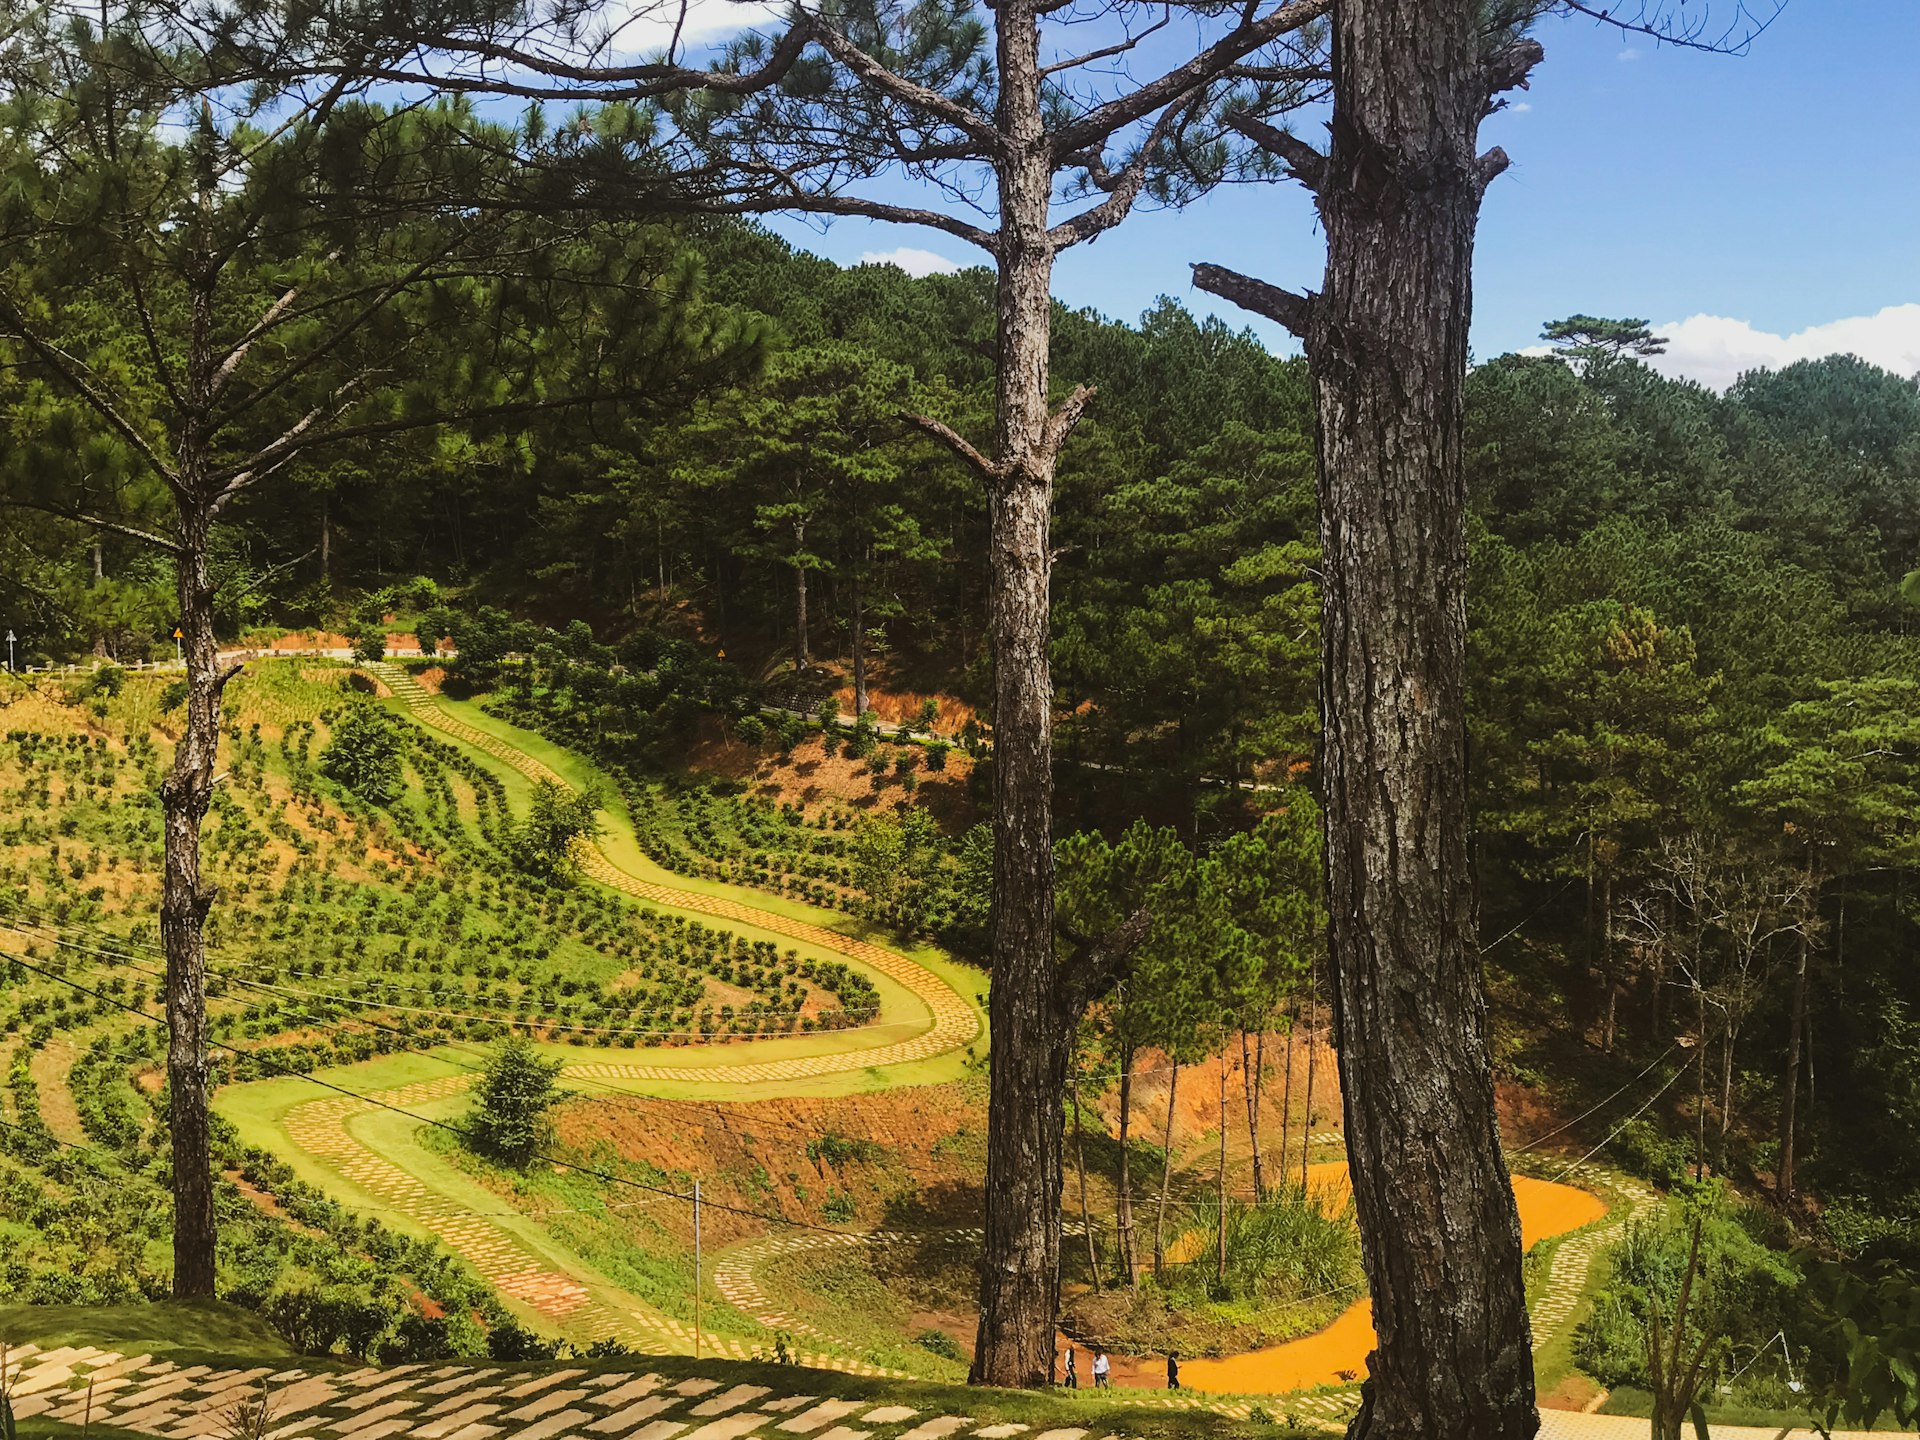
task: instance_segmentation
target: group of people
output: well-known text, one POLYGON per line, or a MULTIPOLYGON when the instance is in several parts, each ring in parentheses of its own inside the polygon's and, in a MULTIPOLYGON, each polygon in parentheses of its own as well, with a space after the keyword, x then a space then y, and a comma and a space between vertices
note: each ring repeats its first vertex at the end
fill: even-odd
MULTIPOLYGON (((1111 1361, 1105 1350, 1094 1350, 1091 1368, 1093 1389, 1111 1389, 1111 1361)), ((1079 1386, 1077 1351, 1073 1345, 1067 1345, 1065 1353, 1063 1384, 1066 1389, 1077 1390, 1079 1386)), ((1166 1357, 1167 1388, 1174 1391, 1181 1388, 1178 1354, 1169 1350, 1166 1357)))

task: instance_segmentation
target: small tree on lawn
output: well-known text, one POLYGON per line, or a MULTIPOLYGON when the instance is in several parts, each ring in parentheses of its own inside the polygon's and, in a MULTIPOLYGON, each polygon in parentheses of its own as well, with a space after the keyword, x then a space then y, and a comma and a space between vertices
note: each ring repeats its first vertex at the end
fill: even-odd
POLYGON ((469 1147, 497 1162, 518 1169, 526 1167, 549 1136, 551 1112, 568 1094, 556 1084, 562 1063, 542 1060, 526 1037, 510 1036, 496 1045, 487 1062, 481 1084, 465 1128, 469 1147))
POLYGON ((516 830, 511 843, 512 858, 523 871, 550 879, 568 876, 573 868, 572 851, 575 840, 592 838, 601 830, 597 816, 601 801, 597 791, 573 792, 551 781, 542 781, 536 786, 529 815, 516 830))
POLYGON ((397 799, 403 787, 402 760, 406 737, 397 718, 371 702, 361 701, 352 705, 333 722, 332 736, 320 759, 321 772, 370 804, 387 805, 397 799))

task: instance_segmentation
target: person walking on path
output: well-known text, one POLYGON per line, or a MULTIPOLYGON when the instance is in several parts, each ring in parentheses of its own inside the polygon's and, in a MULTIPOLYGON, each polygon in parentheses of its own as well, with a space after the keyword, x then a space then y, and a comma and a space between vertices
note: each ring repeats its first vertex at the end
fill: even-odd
POLYGON ((1167 1389, 1172 1390, 1179 1390, 1181 1386, 1179 1368, 1179 1358, 1176 1352, 1168 1351, 1166 1363, 1167 1389))
POLYGON ((1110 1388, 1110 1361, 1108 1355, 1102 1350, 1096 1354, 1092 1367, 1094 1386, 1097 1390, 1110 1388))
POLYGON ((1077 1351, 1070 1345, 1067 1349, 1064 1377, 1064 1387, 1070 1390, 1077 1390, 1078 1386, 1077 1367, 1077 1351))

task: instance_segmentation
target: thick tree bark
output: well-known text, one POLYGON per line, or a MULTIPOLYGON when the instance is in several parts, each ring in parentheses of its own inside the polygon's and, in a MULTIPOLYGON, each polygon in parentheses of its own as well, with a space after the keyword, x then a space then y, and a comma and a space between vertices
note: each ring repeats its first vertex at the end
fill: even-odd
POLYGON ((1475 4, 1385 0, 1335 8, 1335 138, 1321 198, 1329 245, 1325 292, 1315 300, 1309 351, 1316 369, 1324 579, 1323 725, 1334 1015, 1350 1167, 1379 1342, 1354 1437, 1531 1437, 1538 1429, 1518 1218, 1497 1130, 1487 1017, 1467 856, 1467 765, 1464 691, 1466 538, 1461 439, 1473 245, 1482 182, 1473 144, 1486 92, 1476 52, 1475 4))
POLYGON ((1333 1018, 1352 1182, 1378 1342, 1353 1436, 1526 1440, 1538 1430, 1517 1214, 1498 1135, 1468 850, 1465 700, 1465 495, 1461 450, 1473 248, 1482 191, 1506 157, 1476 155, 1477 129, 1494 92, 1522 81, 1540 49, 1518 44, 1491 65, 1482 57, 1477 0, 1372 0, 1333 7, 1333 104, 1330 153, 1287 162, 1315 190, 1328 247, 1323 292, 1307 298, 1209 266, 1195 271, 1200 284, 1268 315, 1302 334, 1315 381, 1323 564, 1322 770, 1329 896, 1333 1018))
POLYGON ((210 803, 220 723, 221 691, 213 620, 214 586, 208 570, 209 515, 182 507, 178 569, 179 623, 187 672, 185 727, 162 791, 164 859, 160 930, 167 971, 169 1126, 171 1136, 174 1207, 174 1297, 210 1297, 215 1293, 216 1235, 212 1174, 207 1048, 205 917, 214 896, 201 878, 201 826, 210 803))
POLYGON ((1153 1268, 1156 1278, 1163 1274, 1165 1260, 1164 1235, 1170 1188, 1173 1155, 1172 1146, 1180 1063, 1176 1057, 1171 1064, 1168 1101, 1163 1141, 1163 1171, 1154 1230, 1153 1268))
POLYGON ((1119 1081, 1119 1104, 1116 1215, 1118 1252, 1125 1282, 1129 1289, 1136 1289, 1138 1272, 1135 1253, 1135 1231, 1131 1201, 1130 1130, 1134 1052, 1130 1048, 1122 1051, 1119 1081))
POLYGON ((1000 95, 997 124, 1006 152, 998 167, 1000 227, 995 475, 990 486, 990 605, 994 684, 992 954, 990 1090, 980 1322, 970 1379, 974 1383, 1030 1388, 1052 1382, 1058 1304, 1061 1099, 1075 1014, 1060 1002, 1054 950, 1049 602, 1049 508, 1054 465, 1048 410, 1052 243, 1047 232, 1051 179, 1038 91, 1038 26, 1033 0, 1005 0, 995 14, 1000 95))

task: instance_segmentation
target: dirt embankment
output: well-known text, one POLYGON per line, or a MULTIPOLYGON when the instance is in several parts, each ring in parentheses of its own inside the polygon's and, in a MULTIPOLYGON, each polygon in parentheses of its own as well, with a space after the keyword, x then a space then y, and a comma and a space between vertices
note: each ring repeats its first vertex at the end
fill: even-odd
POLYGON ((915 756, 915 790, 910 793, 891 765, 878 784, 866 760, 852 758, 838 745, 832 757, 825 754, 822 738, 813 732, 784 758, 763 747, 746 745, 720 717, 706 717, 684 759, 688 769, 745 783, 750 792, 780 804, 795 804, 812 816, 838 806, 864 812, 888 810, 904 800, 930 810, 943 827, 963 827, 978 818, 967 784, 973 763, 963 750, 949 749, 943 771, 927 770, 923 747, 882 742, 889 759, 902 752, 915 756))
MULTIPOLYGON (((670 1175, 702 1175, 706 1194, 725 1203, 794 1220, 846 1228, 892 1227, 939 1228, 979 1224, 986 1113, 984 1086, 967 1082, 862 1095, 725 1104, 597 1094, 580 1096, 558 1118, 559 1140, 582 1153, 606 1146, 624 1160, 642 1163, 670 1175)), ((719 1244, 765 1229, 759 1221, 716 1213, 710 1233, 719 1244)))
MULTIPOLYGON (((910 722, 917 726, 926 724, 922 718, 927 700, 931 700, 935 707, 931 727, 941 738, 952 739, 970 721, 978 720, 973 706, 950 695, 912 690, 884 690, 869 686, 868 706, 882 723, 891 725, 910 722)), ((855 715, 855 690, 850 682, 834 692, 845 715, 855 715)))

